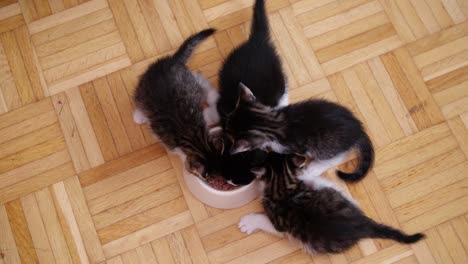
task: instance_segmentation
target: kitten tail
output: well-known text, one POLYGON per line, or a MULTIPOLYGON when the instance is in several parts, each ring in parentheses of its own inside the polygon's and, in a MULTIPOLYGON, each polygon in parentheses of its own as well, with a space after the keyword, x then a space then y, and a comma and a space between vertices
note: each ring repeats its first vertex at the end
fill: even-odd
POLYGON ((268 41, 270 37, 269 29, 268 20, 265 8, 265 1, 263 0, 256 0, 255 2, 253 14, 253 20, 251 28, 251 32, 249 40, 266 40, 268 41))
POLYGON ((213 34, 216 30, 212 28, 210 28, 201 31, 191 36, 183 42, 183 43, 177 51, 173 56, 174 59, 178 62, 185 65, 191 56, 194 50, 200 42, 201 42, 213 34))
POLYGON ((338 177, 345 181, 350 182, 356 182, 362 179, 367 173, 372 166, 374 161, 374 150, 371 142, 369 138, 366 134, 363 134, 361 138, 357 141, 356 147, 359 153, 359 164, 357 169, 352 173, 345 173, 337 170, 338 177))
POLYGON ((371 226, 372 234, 368 237, 373 238, 379 238, 390 239, 406 244, 411 244, 416 242, 424 238, 426 236, 425 235, 421 233, 417 233, 412 235, 409 235, 405 234, 398 230, 388 226, 374 222, 372 222, 371 226))

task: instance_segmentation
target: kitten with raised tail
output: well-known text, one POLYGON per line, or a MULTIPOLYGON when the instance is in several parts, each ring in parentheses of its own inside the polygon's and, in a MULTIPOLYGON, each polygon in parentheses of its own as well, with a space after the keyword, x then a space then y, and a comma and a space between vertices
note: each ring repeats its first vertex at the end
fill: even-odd
POLYGON ((254 5, 250 36, 247 41, 242 44, 230 53, 226 59, 220 71, 219 78, 220 97, 217 104, 222 123, 227 121, 230 113, 234 110, 238 102, 241 91, 238 84, 241 82, 248 86, 259 102, 270 107, 275 107, 279 105, 287 105, 288 101, 286 86, 286 79, 282 69, 281 61, 270 39, 270 33, 264 0, 257 0, 254 5))
POLYGON ((300 175, 307 172, 303 170, 306 161, 303 156, 269 153, 264 167, 259 167, 252 169, 263 186, 263 193, 262 204, 266 214, 250 214, 242 217, 239 223, 239 227, 242 232, 249 234, 257 230, 262 230, 280 236, 286 236, 301 243, 305 251, 309 253, 340 253, 355 245, 360 239, 369 238, 378 238, 389 239, 406 244, 414 243, 425 237, 420 233, 408 235, 399 230, 383 224, 378 223, 364 215, 351 198, 347 198, 335 184, 321 177, 316 177, 307 184, 298 179, 300 175))
POLYGON ((188 171, 204 179, 208 175, 219 175, 223 146, 223 142, 219 131, 210 134, 201 107, 206 100, 217 101, 207 93, 212 89, 204 78, 190 71, 186 64, 197 45, 214 33, 215 29, 206 29, 191 36, 183 43, 173 56, 168 56, 160 59, 150 66, 141 78, 134 95, 134 99, 136 103, 136 109, 134 113, 134 120, 138 123, 148 122, 154 132, 166 146, 170 150, 179 153, 185 160, 185 166, 188 171))
MULTIPOLYGON (((235 49, 229 54, 224 63, 219 75, 219 80, 220 94, 217 103, 217 109, 219 113, 222 125, 228 122, 229 115, 235 108, 239 100, 240 91, 238 83, 241 82, 248 84, 258 101, 271 107, 283 106, 288 104, 288 99, 286 78, 282 70, 281 62, 273 44, 270 40, 270 33, 264 0, 257 0, 254 5, 253 17, 251 27, 251 31, 248 40, 235 49)), ((231 155, 228 150, 223 155, 222 176, 233 185, 244 185, 249 183, 255 179, 255 175, 250 172, 250 167, 262 163, 267 153, 256 148, 256 150, 248 151, 231 155)), ((230 149, 232 142, 225 138, 226 149, 230 149)))
POLYGON ((240 82, 241 93, 239 102, 227 121, 224 125, 224 133, 235 142, 229 153, 237 153, 257 148, 270 148, 277 153, 298 154, 305 155, 313 160, 308 167, 309 172, 302 178, 305 182, 320 175, 327 170, 344 162, 349 152, 357 150, 359 157, 359 165, 353 173, 345 173, 338 170, 338 176, 345 181, 357 181, 364 177, 373 164, 374 156, 373 146, 360 121, 346 108, 337 104, 323 100, 308 100, 278 108, 272 108, 259 102, 249 88, 240 82))

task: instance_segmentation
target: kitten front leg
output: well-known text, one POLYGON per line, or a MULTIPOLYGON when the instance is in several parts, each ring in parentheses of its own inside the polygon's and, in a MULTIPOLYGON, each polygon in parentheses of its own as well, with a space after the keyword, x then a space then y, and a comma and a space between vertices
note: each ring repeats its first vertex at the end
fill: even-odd
POLYGON ((268 217, 264 214, 258 214, 252 213, 241 217, 240 221, 238 225, 238 226, 242 233, 250 234, 257 230, 262 230, 271 234, 282 237, 283 233, 276 230, 275 228, 268 217))

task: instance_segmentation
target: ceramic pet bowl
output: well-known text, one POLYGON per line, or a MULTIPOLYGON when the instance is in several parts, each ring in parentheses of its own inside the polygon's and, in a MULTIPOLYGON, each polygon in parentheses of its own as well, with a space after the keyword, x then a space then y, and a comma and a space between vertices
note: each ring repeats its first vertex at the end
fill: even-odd
POLYGON ((184 169, 183 168, 184 179, 189 189, 194 196, 202 202, 212 207, 223 209, 230 209, 239 207, 248 203, 253 200, 257 197, 259 192, 258 189, 257 183, 258 182, 254 181, 247 185, 231 190, 227 191, 223 191, 215 189, 199 178, 191 174, 184 169))

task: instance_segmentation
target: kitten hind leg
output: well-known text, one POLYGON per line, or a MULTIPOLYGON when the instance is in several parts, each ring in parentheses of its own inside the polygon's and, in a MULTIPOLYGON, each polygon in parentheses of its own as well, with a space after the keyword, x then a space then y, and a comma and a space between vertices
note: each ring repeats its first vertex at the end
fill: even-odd
POLYGON ((141 124, 148 123, 148 120, 144 113, 138 108, 136 108, 133 114, 133 119, 136 124, 141 124))
POLYGON ((201 75, 197 73, 193 73, 193 75, 197 81, 203 89, 205 99, 207 106, 203 111, 204 120, 208 127, 210 127, 220 122, 220 118, 217 109, 216 105, 219 98, 219 93, 213 88, 208 80, 201 75))
POLYGON ((258 214, 252 213, 241 217, 240 221, 238 225, 239 228, 243 233, 250 234, 257 230, 262 230, 271 234, 282 237, 283 233, 276 230, 275 228, 268 217, 264 214, 258 214))
POLYGON ((302 174, 298 178, 303 181, 306 182, 310 180, 312 180, 316 177, 318 177, 331 168, 337 166, 341 164, 345 161, 348 154, 348 152, 343 152, 330 159, 326 160, 314 160, 307 165, 302 174))

